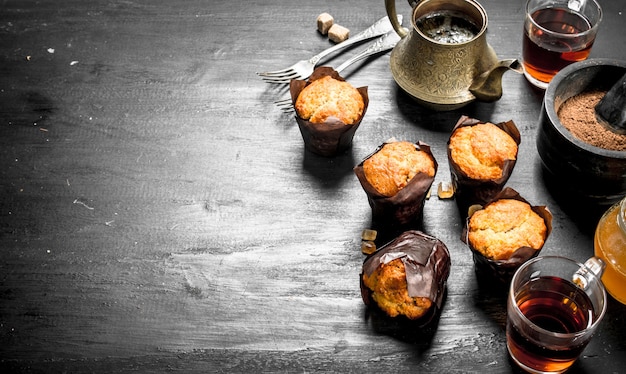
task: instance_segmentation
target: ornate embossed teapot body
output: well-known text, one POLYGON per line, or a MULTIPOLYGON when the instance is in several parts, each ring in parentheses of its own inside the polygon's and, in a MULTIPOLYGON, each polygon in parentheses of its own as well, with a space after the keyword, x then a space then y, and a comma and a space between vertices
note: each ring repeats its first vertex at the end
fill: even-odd
POLYGON ((391 72, 398 85, 422 105, 435 110, 451 110, 459 108, 475 100, 490 102, 498 100, 502 94, 502 74, 508 70, 514 70, 521 74, 521 64, 515 59, 499 60, 491 46, 487 43, 486 34, 488 21, 486 12, 480 4, 473 0, 409 0, 409 4, 413 7, 412 23, 413 29, 409 31, 401 26, 397 19, 395 0, 385 0, 386 10, 394 28, 401 38, 392 51, 390 59, 391 72), (447 33, 444 27, 450 27, 450 17, 472 26, 473 30, 457 28, 461 33, 458 38, 439 38, 440 32, 447 33), (438 29, 426 30, 426 25, 432 26, 434 22, 428 19, 448 17, 438 29))

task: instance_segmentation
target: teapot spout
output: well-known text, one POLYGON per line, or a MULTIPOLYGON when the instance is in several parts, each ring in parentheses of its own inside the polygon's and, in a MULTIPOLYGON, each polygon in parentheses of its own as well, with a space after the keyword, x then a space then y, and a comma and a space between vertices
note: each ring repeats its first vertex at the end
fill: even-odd
POLYGON ((490 102, 496 101, 502 97, 502 77, 505 72, 511 70, 521 74, 524 72, 520 62, 516 59, 508 59, 500 61, 490 69, 474 78, 469 90, 479 101, 490 102))

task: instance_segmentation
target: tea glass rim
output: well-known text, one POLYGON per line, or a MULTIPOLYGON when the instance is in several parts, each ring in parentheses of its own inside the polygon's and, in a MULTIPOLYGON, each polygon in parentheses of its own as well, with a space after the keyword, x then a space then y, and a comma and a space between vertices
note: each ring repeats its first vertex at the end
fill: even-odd
POLYGON ((578 38, 592 33, 596 33, 603 18, 603 12, 599 3, 595 0, 586 0, 586 2, 592 2, 596 7, 598 11, 598 20, 593 24, 586 15, 582 12, 577 11, 577 13, 583 15, 586 20, 592 23, 590 28, 578 33, 560 33, 546 28, 538 24, 532 16, 533 12, 538 9, 557 8, 563 8, 554 4, 544 7, 540 5, 530 10, 530 4, 532 0, 527 0, 525 8, 525 14, 532 24, 543 32, 553 37, 557 37, 561 38, 570 39, 578 38))
POLYGON ((551 331, 543 328, 537 325, 525 316, 519 308, 515 299, 515 290, 514 292, 515 283, 522 270, 534 263, 546 259, 555 259, 564 260, 580 267, 586 267, 585 265, 575 260, 562 256, 548 255, 546 256, 539 256, 527 261, 517 269, 511 281, 509 289, 508 301, 512 306, 515 313, 524 323, 534 331, 543 335, 558 339, 569 339, 573 340, 590 334, 597 328, 598 324, 602 321, 607 309, 607 297, 605 288, 600 279, 590 272, 589 275, 595 278, 602 294, 602 310, 596 316, 591 324, 587 326, 582 330, 570 333, 563 333, 551 331))

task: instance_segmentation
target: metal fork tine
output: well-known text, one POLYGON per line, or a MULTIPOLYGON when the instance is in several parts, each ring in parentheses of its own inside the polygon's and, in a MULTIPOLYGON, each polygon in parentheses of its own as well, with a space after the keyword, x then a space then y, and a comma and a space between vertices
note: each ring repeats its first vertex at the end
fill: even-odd
POLYGON ((282 84, 288 82, 292 79, 297 79, 301 78, 297 75, 292 75, 294 76, 282 77, 278 78, 270 77, 262 77, 263 80, 269 83, 280 83, 282 84))
POLYGON ((262 78, 260 79, 269 78, 274 78, 279 79, 284 78, 288 78, 294 75, 298 75, 299 74, 295 71, 292 70, 285 73, 276 74, 272 74, 258 75, 262 78))
POLYGON ((262 76, 274 76, 281 75, 287 73, 289 73, 293 71, 291 67, 290 68, 286 68, 284 69, 266 72, 257 72, 257 75, 262 76))
POLYGON ((300 75, 297 71, 293 70, 288 71, 290 72, 280 74, 278 75, 267 76, 267 77, 274 78, 285 78, 289 77, 298 76, 300 75))
POLYGON ((299 76, 299 74, 298 73, 294 71, 289 71, 291 72, 281 74, 279 75, 271 75, 261 76, 262 79, 290 79, 295 76, 299 76))
POLYGON ((263 77, 263 81, 264 81, 268 83, 278 84, 282 84, 285 82, 284 79, 280 78, 273 78, 263 77))
POLYGON ((291 99, 287 98, 287 99, 278 100, 274 101, 274 104, 278 106, 291 105, 291 99))
POLYGON ((273 102, 279 109, 285 113, 289 113, 294 111, 294 109, 291 98, 287 98, 283 99, 277 100, 273 102))

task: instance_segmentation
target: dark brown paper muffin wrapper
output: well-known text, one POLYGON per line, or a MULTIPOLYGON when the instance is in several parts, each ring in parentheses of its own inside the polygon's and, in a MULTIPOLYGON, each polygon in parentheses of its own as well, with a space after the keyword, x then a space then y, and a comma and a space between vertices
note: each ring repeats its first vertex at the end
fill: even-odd
MULTIPOLYGON (((360 278, 361 295, 364 302, 368 307, 378 307, 372 296, 372 291, 363 283, 363 274, 371 275, 378 267, 391 261, 400 258, 405 265, 408 295, 412 297, 424 297, 430 299, 433 305, 420 319, 411 320, 418 326, 424 326, 430 323, 439 313, 442 306, 451 265, 449 251, 443 242, 418 230, 411 230, 403 233, 395 239, 382 247, 377 251, 367 257, 364 261, 360 278)), ((405 316, 397 316, 405 319, 410 320, 405 316)))
POLYGON ((369 155, 358 165, 353 169, 362 186, 367 196, 369 204, 372 210, 372 217, 379 230, 384 231, 394 228, 400 232, 404 229, 412 229, 417 227, 421 221, 425 200, 429 190, 434 180, 438 168, 437 160, 436 161, 429 145, 422 142, 414 143, 417 149, 425 152, 430 155, 433 160, 435 169, 435 174, 431 177, 424 173, 418 173, 408 182, 406 186, 393 196, 388 197, 381 194, 368 182, 363 169, 363 162, 382 149, 386 143, 381 144, 374 152, 369 155))
MULTIPOLYGON (((449 145, 450 140, 447 141, 447 152, 452 182, 455 189, 455 197, 464 217, 467 212, 467 207, 474 204, 484 205, 500 192, 510 177, 517 160, 509 160, 504 164, 502 176, 497 179, 473 179, 461 170, 451 157, 449 145)), ((520 132, 513 121, 508 121, 495 124, 498 127, 510 135, 519 146, 521 139, 520 132)), ((451 137, 458 128, 465 126, 471 126, 485 122, 465 116, 461 116, 451 133, 451 137)))
MULTIPOLYGON (((352 146, 352 141, 356 131, 360 124, 367 110, 369 102, 368 91, 367 87, 359 87, 357 89, 363 98, 364 104, 363 112, 356 122, 352 124, 346 124, 336 118, 332 117, 328 118, 326 122, 322 123, 313 123, 300 117, 296 110, 296 119, 306 148, 319 155, 328 157, 333 156, 348 149, 352 146)), ((308 80, 291 80, 290 85, 290 92, 294 108, 297 99, 301 91, 310 83, 325 76, 329 76, 341 81, 346 81, 335 70, 330 67, 322 66, 316 68, 308 80)))
MULTIPOLYGON (((525 262, 539 254, 543 247, 536 250, 526 246, 518 248, 508 260, 494 260, 486 257, 469 243, 468 237, 469 223, 471 216, 468 216, 462 234, 461 239, 470 249, 472 253, 477 275, 482 281, 496 281, 495 286, 506 287, 510 282, 516 270, 525 262)), ((552 230, 552 215, 548 208, 544 206, 531 206, 531 209, 541 217, 543 218, 547 228, 544 240, 544 245, 552 230)), ((485 207, 491 203, 501 199, 514 199, 530 204, 516 191, 510 187, 506 187, 493 198, 485 207)))

